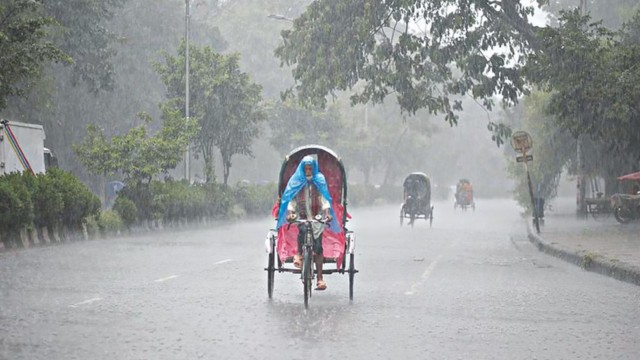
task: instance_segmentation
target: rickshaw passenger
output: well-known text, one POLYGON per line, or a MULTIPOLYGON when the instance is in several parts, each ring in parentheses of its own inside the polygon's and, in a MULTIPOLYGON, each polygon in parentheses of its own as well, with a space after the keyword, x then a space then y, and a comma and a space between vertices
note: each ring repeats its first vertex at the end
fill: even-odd
MULTIPOLYGON (((332 203, 324 175, 319 172, 316 160, 310 156, 305 156, 300 163, 296 171, 289 180, 280 204, 278 228, 284 223, 284 212, 287 211, 286 221, 293 222, 298 216, 302 219, 312 219, 317 215, 323 215, 333 231, 339 232, 340 228, 333 215, 332 203)), ((322 274, 323 263, 322 234, 324 230, 324 224, 312 222, 313 249, 315 254, 315 261, 317 273, 317 290, 325 290, 327 286, 322 274)), ((294 256, 294 267, 302 268, 302 247, 308 224, 299 224, 298 247, 297 252, 294 256)))
POLYGON ((421 196, 419 196, 418 185, 418 180, 412 179, 411 178, 408 182, 407 187, 409 197, 410 195, 413 199, 417 199, 421 196))

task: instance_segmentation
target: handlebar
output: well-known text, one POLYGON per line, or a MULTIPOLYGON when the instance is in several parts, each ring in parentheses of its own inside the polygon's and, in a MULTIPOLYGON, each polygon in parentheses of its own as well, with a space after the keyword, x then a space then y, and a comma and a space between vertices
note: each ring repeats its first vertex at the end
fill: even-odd
POLYGON ((320 223, 327 225, 329 223, 328 218, 324 218, 320 215, 316 215, 313 219, 301 219, 296 215, 292 220, 288 220, 290 224, 296 223, 295 224, 311 223, 315 222, 320 223))

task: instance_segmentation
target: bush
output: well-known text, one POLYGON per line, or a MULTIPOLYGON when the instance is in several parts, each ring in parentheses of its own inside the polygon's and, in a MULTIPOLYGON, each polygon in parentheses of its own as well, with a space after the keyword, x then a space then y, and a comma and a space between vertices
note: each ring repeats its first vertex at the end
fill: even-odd
POLYGON ((98 216, 101 205, 100 200, 81 182, 76 177, 69 173, 59 169, 53 168, 48 171, 47 176, 51 177, 52 186, 58 190, 61 195, 63 203, 62 215, 61 219, 63 224, 71 229, 80 230, 83 219, 90 216, 98 216))
MULTIPOLYGON (((18 231, 23 228, 31 225, 34 217, 33 209, 33 205, 29 188, 26 183, 27 182, 20 173, 14 173, 0 177, 0 210, 0 231, 13 233, 18 231)), ((29 180, 33 180, 33 176, 28 174, 29 180)))
POLYGON ((136 223, 137 219, 138 210, 135 203, 130 199, 126 197, 119 194, 115 201, 113 206, 113 210, 117 213, 122 221, 123 225, 127 228, 136 223))
POLYGON ((234 190, 235 203, 243 208, 245 213, 249 215, 262 215, 269 214, 277 198, 277 185, 274 183, 263 185, 252 185, 239 183, 234 190))
POLYGON ((32 190, 31 196, 34 207, 35 224, 39 227, 47 226, 48 227, 59 225, 61 220, 61 214, 64 209, 64 204, 61 192, 55 185, 52 177, 42 174, 38 174, 35 178, 35 186, 32 190))
POLYGON ((97 224, 99 229, 104 236, 115 235, 123 229, 123 222, 119 215, 116 211, 111 210, 107 210, 100 213, 100 214, 97 220, 97 224))
POLYGON ((100 231, 98 222, 99 218, 100 215, 97 216, 90 216, 84 219, 83 222, 86 227, 87 233, 90 238, 94 237, 100 231))

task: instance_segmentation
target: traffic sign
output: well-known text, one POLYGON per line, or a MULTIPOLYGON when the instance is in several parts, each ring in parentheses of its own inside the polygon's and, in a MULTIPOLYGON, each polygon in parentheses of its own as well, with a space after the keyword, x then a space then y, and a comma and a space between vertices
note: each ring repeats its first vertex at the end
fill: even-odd
MULTIPOLYGON (((525 158, 522 156, 518 156, 517 155, 516 160, 519 164, 520 162, 524 162, 525 158)), ((526 157, 526 161, 528 162, 533 160, 533 155, 527 155, 526 157)))

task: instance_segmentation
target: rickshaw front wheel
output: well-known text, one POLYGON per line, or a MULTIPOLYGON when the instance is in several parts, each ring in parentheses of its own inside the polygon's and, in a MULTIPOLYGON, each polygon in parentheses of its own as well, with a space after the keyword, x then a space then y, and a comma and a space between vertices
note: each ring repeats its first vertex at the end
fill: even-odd
POLYGON ((305 308, 308 308, 308 303, 311 296, 312 278, 313 267, 312 263, 312 259, 311 255, 309 251, 305 249, 303 259, 302 276, 303 280, 304 296, 304 302, 305 308))

